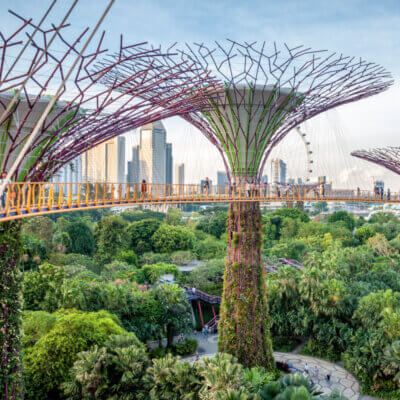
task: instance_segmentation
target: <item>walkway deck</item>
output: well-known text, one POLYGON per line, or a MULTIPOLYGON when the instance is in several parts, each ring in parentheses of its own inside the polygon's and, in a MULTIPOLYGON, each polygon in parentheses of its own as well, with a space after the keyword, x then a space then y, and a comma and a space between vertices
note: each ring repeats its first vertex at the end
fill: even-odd
POLYGON ((80 210, 113 207, 144 205, 199 203, 261 202, 317 202, 322 201, 335 202, 370 203, 400 203, 400 194, 388 194, 376 195, 372 192, 356 190, 337 190, 306 186, 253 186, 249 187, 223 186, 213 186, 207 189, 199 185, 178 185, 146 184, 144 188, 139 184, 115 183, 70 183, 25 182, 9 184, 6 192, 5 207, 0 209, 0 222, 10 220, 39 215, 80 210))

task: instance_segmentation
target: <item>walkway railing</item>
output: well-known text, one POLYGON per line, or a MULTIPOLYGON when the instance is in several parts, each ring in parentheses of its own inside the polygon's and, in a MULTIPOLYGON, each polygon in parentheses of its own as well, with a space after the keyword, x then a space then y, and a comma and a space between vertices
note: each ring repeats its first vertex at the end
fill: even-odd
POLYGON ((396 193, 391 195, 377 195, 371 191, 349 190, 329 190, 318 187, 300 186, 285 187, 268 185, 246 187, 228 186, 214 186, 207 188, 200 185, 173 185, 161 184, 119 183, 72 183, 25 182, 8 184, 7 189, 1 200, 0 211, 0 221, 15 219, 29 216, 85 209, 130 205, 153 204, 186 203, 246 202, 250 201, 265 202, 328 201, 360 202, 369 203, 400 203, 400 195, 396 193))

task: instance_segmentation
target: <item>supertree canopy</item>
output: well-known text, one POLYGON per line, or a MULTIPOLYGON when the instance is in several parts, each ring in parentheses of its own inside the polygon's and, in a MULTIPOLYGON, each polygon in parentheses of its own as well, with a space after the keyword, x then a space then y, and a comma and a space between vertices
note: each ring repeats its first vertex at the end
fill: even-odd
MULTIPOLYGON (((13 176, 13 180, 47 180, 63 165, 87 150, 104 141, 145 124, 174 115, 195 111, 207 106, 207 96, 214 92, 217 85, 208 72, 200 69, 190 61, 182 61, 172 67, 162 60, 169 55, 158 49, 145 48, 145 44, 124 45, 122 38, 117 53, 108 56, 102 47, 104 32, 92 50, 84 53, 70 77, 64 84, 53 107, 45 119, 24 158, 17 163, 13 176), (126 71, 123 81, 115 81, 106 86, 101 82, 105 75, 117 68, 126 71), (134 59, 139 67, 132 71, 126 68, 126 64, 134 59), (147 99, 139 98, 145 91, 152 91, 147 99), (157 60, 157 65, 140 61, 150 59, 157 60)), ((3 43, 0 61, 0 114, 1 118, 0 157, 0 171, 6 171, 13 165, 23 145, 38 122, 40 117, 54 95, 55 89, 66 75, 69 66, 80 49, 80 42, 85 38, 86 30, 72 39, 67 39, 68 27, 63 27, 57 34, 57 50, 45 47, 55 29, 40 30, 41 35, 30 42, 30 59, 23 72, 18 64, 11 70, 7 68, 10 64, 7 59, 14 54, 7 54, 16 47, 23 45, 24 40, 16 40, 29 28, 36 28, 31 22, 22 18, 22 27, 9 38, 2 34, 3 43), (26 78, 23 90, 16 95, 17 90, 26 78)))
POLYGON ((352 152, 351 155, 358 158, 371 162, 386 168, 395 173, 400 175, 400 147, 389 146, 384 148, 378 148, 367 150, 360 150, 352 152))

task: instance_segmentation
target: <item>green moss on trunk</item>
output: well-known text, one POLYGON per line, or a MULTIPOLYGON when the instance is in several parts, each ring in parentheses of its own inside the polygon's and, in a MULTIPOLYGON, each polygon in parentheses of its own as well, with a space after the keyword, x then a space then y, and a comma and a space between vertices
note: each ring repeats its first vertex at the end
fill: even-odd
POLYGON ((262 240, 260 207, 258 203, 232 203, 229 210, 228 223, 228 253, 224 279, 224 285, 219 324, 219 351, 229 353, 237 357, 240 362, 247 366, 262 366, 270 370, 275 369, 272 351, 272 343, 268 326, 268 311, 263 266, 261 260, 262 240))
POLYGON ((0 315, 0 335, 1 357, 0 380, 0 391, 3 400, 13 400, 22 398, 21 358, 20 355, 20 333, 22 317, 22 275, 19 269, 18 264, 21 252, 20 222, 8 222, 0 223, 0 302, 1 306, 0 315))

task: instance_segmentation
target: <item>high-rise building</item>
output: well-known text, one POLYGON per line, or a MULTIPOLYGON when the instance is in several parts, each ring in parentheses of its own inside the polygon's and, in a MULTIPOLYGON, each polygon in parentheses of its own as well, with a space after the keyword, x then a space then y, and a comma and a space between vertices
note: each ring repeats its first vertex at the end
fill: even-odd
POLYGON ((222 171, 218 171, 217 174, 217 181, 218 189, 223 193, 225 192, 225 188, 229 185, 228 176, 226 172, 222 171))
POLYGON ((173 182, 173 164, 172 147, 172 143, 166 143, 166 169, 165 167, 166 173, 166 179, 165 183, 168 184, 172 184, 173 182))
MULTIPOLYGON (((70 162, 66 164, 56 172, 52 179, 52 182, 72 183, 77 182, 82 182, 82 156, 80 155, 74 159, 70 162)), ((78 185, 74 184, 76 185, 72 185, 72 190, 71 194, 75 196, 78 192, 78 185)), ((67 185, 63 185, 63 192, 67 192, 69 190, 67 185)), ((59 192, 59 186, 55 186, 55 192, 59 192)))
POLYGON ((147 182, 156 183, 166 183, 166 131, 161 121, 158 121, 153 123, 147 124, 141 127, 140 132, 140 145, 139 149, 140 169, 140 175, 139 180, 145 179, 147 182))
POLYGON ((293 178, 288 178, 287 183, 291 185, 294 185, 295 183, 295 179, 293 178))
POLYGON ((282 162, 284 161, 280 159, 273 159, 271 162, 271 181, 272 183, 276 183, 285 184, 286 182, 286 163, 282 162))
POLYGON ((86 152, 82 156, 82 177, 84 181, 91 182, 125 182, 125 137, 117 137, 96 146, 86 152))
POLYGON ((268 182, 268 177, 267 175, 263 175, 261 179, 261 183, 263 184, 267 184, 268 182))
POLYGON ((139 159, 139 146, 133 146, 132 149, 132 157, 131 161, 128 161, 127 166, 127 182, 130 183, 138 183, 139 181, 139 177, 140 173, 139 168, 140 164, 139 159))
POLYGON ((184 172, 184 163, 179 163, 181 164, 175 164, 174 177, 174 183, 177 184, 183 185, 185 183, 184 172))

